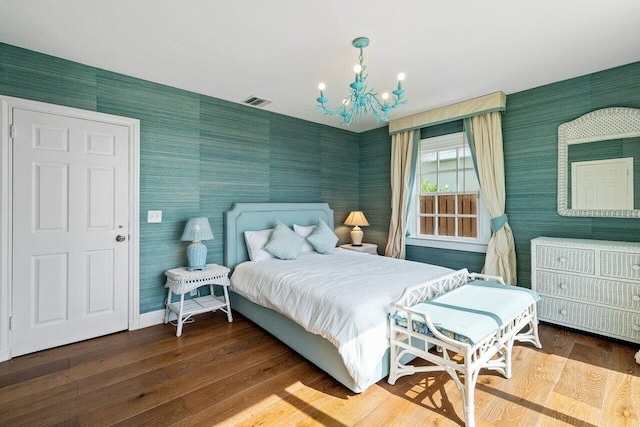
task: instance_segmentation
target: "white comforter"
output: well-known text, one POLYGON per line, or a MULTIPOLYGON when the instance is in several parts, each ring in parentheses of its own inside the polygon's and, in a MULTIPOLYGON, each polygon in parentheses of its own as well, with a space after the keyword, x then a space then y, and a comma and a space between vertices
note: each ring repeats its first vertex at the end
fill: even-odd
POLYGON ((275 259, 257 262, 245 262, 237 266, 231 278, 231 286, 234 291, 253 302, 275 310, 293 320, 310 332, 321 335, 337 347, 348 371, 361 392, 378 379, 374 377, 376 367, 389 345, 387 316, 390 303, 398 299, 406 287, 419 284, 453 271, 444 267, 359 253, 337 248, 332 255, 323 255, 313 252, 301 254, 297 260, 279 260, 275 259))

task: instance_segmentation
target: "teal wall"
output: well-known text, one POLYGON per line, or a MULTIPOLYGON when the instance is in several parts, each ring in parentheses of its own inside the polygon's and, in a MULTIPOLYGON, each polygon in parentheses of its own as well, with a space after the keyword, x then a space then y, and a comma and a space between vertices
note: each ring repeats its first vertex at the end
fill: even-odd
POLYGON ((563 217, 557 214, 557 130, 559 125, 597 109, 612 107, 640 108, 640 62, 532 89, 507 96, 507 110, 503 117, 503 129, 506 189, 506 209, 515 238, 519 285, 530 287, 531 261, 530 240, 539 236, 544 236, 626 241, 640 241, 640 220, 636 219, 563 217))
MULTIPOLYGON (((206 243, 209 249, 208 263, 223 263, 223 213, 235 202, 328 202, 335 212, 335 223, 340 224, 351 210, 359 208, 359 135, 348 131, 320 125, 94 68, 0 43, 0 94, 141 119, 140 169, 140 289, 141 313, 162 309, 165 297, 163 270, 186 264, 186 242, 179 241, 186 220, 193 216, 209 217, 215 239, 206 243), (163 222, 159 224, 146 223, 147 210, 163 210, 163 222)), ((348 227, 341 226, 336 230, 342 242, 348 241, 348 227)))
MULTIPOLYGON (((640 62, 512 94, 507 96, 507 109, 503 116, 506 194, 506 209, 515 238, 517 258, 518 284, 530 288, 530 240, 539 236, 565 237, 608 240, 640 241, 640 219, 590 218, 563 217, 557 214, 557 130, 559 125, 597 109, 612 107, 640 108, 640 62)), ((360 177, 368 177, 376 170, 384 171, 386 178, 381 177, 373 183, 361 183, 360 204, 366 215, 365 203, 380 208, 389 205, 389 189, 390 137, 382 138, 383 129, 361 134, 360 177), (376 157, 366 155, 365 150, 376 142, 376 157)), ((484 254, 407 246, 407 259, 479 271, 484 263, 484 254)), ((378 243, 387 240, 379 229, 378 243)), ((382 218, 390 215, 380 211, 376 214, 382 218)), ((447 129, 449 133, 457 130, 447 129)))
MULTIPOLYGON (((328 202, 334 210, 336 224, 340 224, 352 209, 362 209, 371 224, 365 228, 365 241, 378 244, 380 254, 385 251, 390 213, 390 138, 386 127, 358 134, 308 122, 94 68, 0 43, 0 94, 141 119, 140 262, 141 313, 161 309, 164 301, 163 270, 186 263, 185 243, 178 241, 186 219, 195 215, 209 217, 216 239, 206 242, 209 249, 208 262, 223 263, 223 213, 235 202, 328 202), (147 224, 146 210, 163 210, 162 224, 147 224)), ((530 240, 540 235, 597 239, 640 241, 640 222, 632 219, 578 218, 559 216, 556 211, 557 145, 557 126, 595 109, 617 106, 640 108, 640 62, 509 95, 503 121, 507 200, 506 208, 515 236, 520 286, 530 286, 530 240)), ((407 259, 479 271, 483 264, 484 254, 407 246, 407 259)), ((348 241, 348 227, 338 226, 336 230, 342 242, 348 241)))
POLYGON ((359 205, 370 225, 363 228, 364 235, 363 242, 378 244, 378 254, 384 254, 387 241, 391 211, 390 162, 390 139, 386 125, 385 127, 361 133, 360 150, 360 194, 359 205))

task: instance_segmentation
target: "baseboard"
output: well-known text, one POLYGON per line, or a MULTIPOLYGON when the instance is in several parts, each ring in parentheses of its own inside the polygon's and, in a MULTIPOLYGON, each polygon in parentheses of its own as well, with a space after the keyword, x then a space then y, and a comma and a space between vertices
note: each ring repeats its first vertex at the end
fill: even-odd
POLYGON ((144 328, 164 323, 164 317, 165 311, 163 308, 162 310, 158 310, 141 314, 140 315, 139 328, 144 328))

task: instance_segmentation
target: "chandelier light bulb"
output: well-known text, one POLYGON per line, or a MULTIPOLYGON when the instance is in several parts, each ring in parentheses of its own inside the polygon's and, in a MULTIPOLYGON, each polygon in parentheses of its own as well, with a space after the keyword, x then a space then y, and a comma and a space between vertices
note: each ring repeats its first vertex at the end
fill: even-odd
POLYGON ((404 73, 399 73, 397 77, 397 78, 399 81, 403 81, 405 78, 406 77, 404 73))
POLYGON ((349 99, 345 98, 342 100, 342 104, 346 106, 349 105, 349 99))
POLYGON ((360 73, 362 70, 362 68, 360 64, 356 64, 353 69, 355 73, 360 73))
POLYGON ((318 89, 321 91, 325 90, 326 87, 324 83, 320 83, 318 86, 318 89))

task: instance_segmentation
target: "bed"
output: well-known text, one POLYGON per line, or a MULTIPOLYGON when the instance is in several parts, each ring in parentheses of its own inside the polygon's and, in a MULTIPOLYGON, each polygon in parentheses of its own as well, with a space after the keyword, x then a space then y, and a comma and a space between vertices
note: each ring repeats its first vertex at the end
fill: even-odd
MULTIPOLYGON (((336 249, 332 255, 306 254, 297 260, 281 260, 258 262, 249 262, 244 232, 269 229, 278 221, 290 227, 294 224, 308 226, 315 225, 321 218, 332 230, 334 225, 333 210, 325 203, 236 203, 225 215, 225 265, 233 269, 230 298, 232 309, 240 313, 270 333, 354 392, 362 392, 371 385, 388 375, 390 366, 388 332, 388 312, 390 304, 400 296, 405 288, 443 275, 453 271, 447 268, 336 249), (381 334, 385 342, 383 350, 379 346, 374 350, 357 346, 358 352, 364 354, 362 372, 353 372, 359 368, 357 360, 345 361, 343 348, 338 349, 336 339, 313 332, 314 325, 305 324, 312 332, 300 325, 316 319, 292 320, 293 314, 270 306, 271 300, 260 300, 256 293, 240 288, 240 283, 254 281, 251 289, 259 289, 264 283, 258 278, 251 279, 251 268, 253 264, 262 264, 272 270, 280 284, 285 283, 281 278, 287 274, 278 270, 279 265, 295 266, 294 271, 317 264, 308 257, 317 255, 318 260, 329 262, 332 280, 339 284, 349 276, 356 277, 362 294, 371 294, 377 307, 375 325, 363 333, 379 338, 381 334), (406 271, 389 275, 390 269, 401 265, 406 271), (345 269, 343 259, 350 259, 355 270, 345 269), (361 277, 368 269, 375 270, 373 276, 361 277), (362 287, 365 281, 368 291, 364 291, 362 287)), ((355 305, 347 316, 335 315, 334 320, 350 316, 358 317, 359 305, 355 305)), ((332 313, 341 313, 350 308, 343 305, 330 311, 332 313)), ((321 276, 316 269, 308 275, 321 276)), ((328 299, 340 302, 334 295, 328 299)), ((288 295, 288 289, 280 294, 288 295)))

